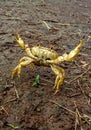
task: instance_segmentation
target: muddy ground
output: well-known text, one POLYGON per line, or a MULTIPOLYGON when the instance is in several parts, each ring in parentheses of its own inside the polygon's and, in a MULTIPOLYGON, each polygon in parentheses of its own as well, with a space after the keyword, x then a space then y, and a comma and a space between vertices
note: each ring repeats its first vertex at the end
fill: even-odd
POLYGON ((1 0, 0 3, 0 130, 10 130, 14 129, 11 126, 7 126, 7 123, 17 126, 19 130, 81 130, 91 130, 91 37, 91 1, 89 0, 34 0, 1 0), (18 32, 27 44, 28 43, 30 47, 40 44, 42 46, 52 48, 58 52, 61 56, 64 52, 68 52, 74 48, 78 44, 79 40, 83 40, 84 44, 78 56, 75 60, 69 63, 65 62, 58 65, 65 69, 66 75, 65 81, 60 90, 56 95, 54 95, 53 84, 54 86, 55 77, 51 69, 46 67, 40 66, 35 66, 35 69, 33 70, 28 66, 22 69, 21 77, 19 80, 16 75, 12 81, 11 77, 11 73, 13 69, 17 64, 20 58, 27 54, 14 42, 14 37, 18 32), (40 82, 38 86, 31 87, 35 79, 36 75, 40 75, 40 82))

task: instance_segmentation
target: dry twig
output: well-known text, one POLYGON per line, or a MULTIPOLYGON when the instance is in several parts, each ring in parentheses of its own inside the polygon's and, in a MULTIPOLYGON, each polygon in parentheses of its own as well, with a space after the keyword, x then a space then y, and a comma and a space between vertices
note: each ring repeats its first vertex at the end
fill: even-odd
POLYGON ((51 28, 45 21, 41 21, 44 23, 48 30, 51 30, 51 28))
POLYGON ((9 115, 7 111, 4 107, 5 106, 0 106, 1 107, 0 110, 3 111, 8 115, 9 115))
POLYGON ((76 80, 80 78, 89 71, 91 67, 89 66, 87 70, 73 79, 70 81, 69 80, 69 84, 76 80))
POLYGON ((75 112, 67 108, 56 102, 52 100, 48 100, 51 102, 57 105, 63 109, 68 111, 69 112, 73 115, 75 114, 75 112))
POLYGON ((6 104, 17 100, 17 98, 14 98, 12 99, 5 102, 4 103, 5 106, 6 104))
POLYGON ((45 79, 41 77, 40 78, 40 79, 49 83, 54 84, 52 81, 45 79))
POLYGON ((14 87, 17 99, 19 99, 19 95, 15 85, 14 86, 14 87))
POLYGON ((82 118, 79 112, 78 107, 76 103, 77 102, 74 102, 75 108, 76 109, 75 116, 75 130, 77 130, 78 124, 82 130, 82 118))
POLYGON ((48 30, 50 30, 54 31, 58 30, 58 28, 50 26, 44 21, 41 21, 44 23, 48 30))
POLYGON ((76 111, 75 112, 63 106, 55 101, 51 100, 48 100, 51 102, 57 105, 63 109, 69 112, 70 114, 75 116, 75 130, 77 130, 77 126, 80 125, 81 130, 83 130, 82 125, 82 121, 84 121, 89 124, 88 122, 91 122, 91 117, 89 117, 89 116, 85 114, 81 115, 78 109, 78 107, 75 101, 74 103, 76 111))
POLYGON ((84 96, 85 97, 86 97, 85 93, 81 86, 79 82, 79 80, 77 80, 78 84, 78 86, 79 86, 81 91, 84 96))

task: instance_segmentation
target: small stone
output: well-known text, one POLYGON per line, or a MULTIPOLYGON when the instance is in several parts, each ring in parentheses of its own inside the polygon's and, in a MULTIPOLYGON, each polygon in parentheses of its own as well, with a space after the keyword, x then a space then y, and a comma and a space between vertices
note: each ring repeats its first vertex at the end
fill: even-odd
POLYGON ((42 110, 39 108, 37 108, 36 111, 39 112, 42 110))

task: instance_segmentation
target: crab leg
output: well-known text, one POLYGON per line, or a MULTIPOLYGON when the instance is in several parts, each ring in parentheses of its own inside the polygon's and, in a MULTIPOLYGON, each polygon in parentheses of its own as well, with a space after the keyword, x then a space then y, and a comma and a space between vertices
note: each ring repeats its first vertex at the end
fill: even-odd
POLYGON ((34 56, 33 56, 27 43, 26 45, 23 40, 18 33, 17 36, 15 38, 16 42, 20 45, 21 48, 25 50, 28 56, 34 59, 38 59, 34 56))
POLYGON ((65 72, 63 68, 60 67, 55 65, 51 65, 51 68, 54 73, 56 76, 54 88, 55 88, 55 94, 58 92, 60 88, 64 81, 65 76, 65 72))
POLYGON ((12 79, 16 73, 17 73, 17 74, 20 79, 21 67, 29 65, 32 65, 34 60, 28 57, 24 57, 20 59, 18 65, 13 69, 12 74, 12 79))
POLYGON ((81 48, 83 44, 82 40, 81 39, 77 47, 74 47, 76 48, 72 50, 69 54, 65 53, 61 56, 60 55, 57 59, 53 60, 47 60, 47 63, 56 64, 60 63, 64 61, 68 61, 69 62, 73 60, 74 60, 75 57, 79 54, 80 50, 80 48, 81 48))

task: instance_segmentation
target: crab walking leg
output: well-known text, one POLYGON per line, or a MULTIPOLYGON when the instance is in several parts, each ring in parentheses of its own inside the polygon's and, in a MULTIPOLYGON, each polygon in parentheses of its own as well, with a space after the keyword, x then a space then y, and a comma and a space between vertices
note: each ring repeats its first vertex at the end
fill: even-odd
POLYGON ((17 36, 15 38, 16 42, 20 45, 20 47, 26 51, 27 55, 31 58, 35 59, 37 58, 33 56, 27 43, 26 45, 23 40, 18 33, 17 36))
POLYGON ((23 67, 29 65, 31 65, 32 64, 34 60, 28 57, 25 57, 21 58, 17 66, 13 69, 12 74, 12 79, 16 73, 17 73, 17 74, 20 79, 21 67, 23 67))
POLYGON ((54 73, 55 73, 56 77, 55 83, 54 87, 56 91, 55 90, 55 95, 59 90, 64 81, 65 76, 65 72, 63 68, 60 67, 55 65, 51 65, 51 68, 54 73))
POLYGON ((80 50, 80 48, 81 48, 83 44, 82 40, 81 39, 77 47, 74 47, 76 48, 72 50, 69 54, 65 53, 61 56, 60 55, 57 59, 53 60, 47 60, 47 63, 56 64, 60 63, 64 61, 68 61, 69 62, 73 60, 74 60, 75 57, 79 54, 80 50))

